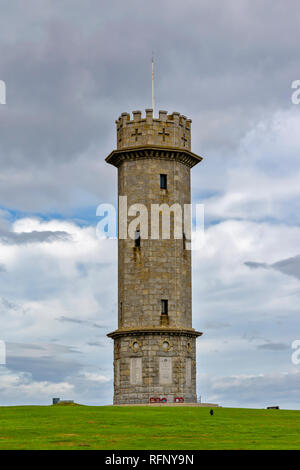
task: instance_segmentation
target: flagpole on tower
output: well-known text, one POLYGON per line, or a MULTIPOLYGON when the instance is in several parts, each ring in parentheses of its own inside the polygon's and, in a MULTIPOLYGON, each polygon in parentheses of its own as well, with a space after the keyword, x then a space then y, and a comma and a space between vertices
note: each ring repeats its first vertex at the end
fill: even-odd
POLYGON ((152 51, 152 101, 153 117, 155 114, 155 108, 154 91, 154 55, 152 51))

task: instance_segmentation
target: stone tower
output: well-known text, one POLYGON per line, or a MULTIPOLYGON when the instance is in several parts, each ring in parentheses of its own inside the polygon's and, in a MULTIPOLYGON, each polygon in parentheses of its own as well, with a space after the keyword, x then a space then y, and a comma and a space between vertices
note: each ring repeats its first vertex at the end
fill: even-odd
MULTIPOLYGON (((192 329, 191 280, 191 252, 187 247, 190 235, 183 221, 179 222, 171 208, 170 215, 171 236, 165 239, 160 226, 158 237, 153 236, 150 217, 153 205, 159 205, 158 218, 162 203, 170 207, 175 203, 184 214, 184 206, 191 203, 190 186, 190 169, 203 159, 191 152, 191 120, 175 112, 169 115, 166 111, 159 111, 159 117, 155 120, 152 109, 146 109, 145 117, 138 111, 133 111, 133 120, 128 113, 123 113, 116 122, 117 128, 117 148, 105 160, 118 168, 118 193, 126 202, 128 210, 133 204, 143 204, 148 210, 148 234, 141 228, 136 230, 134 237, 127 236, 127 228, 120 219, 121 206, 119 202, 118 279, 118 329, 107 335, 114 339, 114 404, 147 403, 157 400, 196 402, 196 338, 202 334, 192 329)), ((128 224, 134 219, 129 212, 128 224)))

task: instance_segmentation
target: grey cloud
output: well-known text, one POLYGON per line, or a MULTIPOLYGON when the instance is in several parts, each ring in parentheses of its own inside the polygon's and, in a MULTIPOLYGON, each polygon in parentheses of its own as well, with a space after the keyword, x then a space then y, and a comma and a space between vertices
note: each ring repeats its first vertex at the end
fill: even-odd
POLYGON ((217 377, 201 376, 202 388, 202 394, 206 400, 218 403, 224 406, 243 406, 261 408, 271 405, 278 405, 284 408, 299 408, 299 401, 300 371, 283 372, 266 374, 247 374, 223 377, 217 377))
POLYGON ((55 355, 70 354, 79 352, 76 348, 59 344, 43 343, 19 343, 7 342, 6 345, 7 351, 7 355, 13 357, 23 357, 25 356, 29 358, 40 357, 49 357, 55 355))
POLYGON ((93 323, 92 321, 88 320, 82 320, 75 318, 63 316, 60 317, 56 320, 62 322, 66 322, 78 324, 84 325, 83 324, 88 326, 98 328, 100 329, 109 328, 107 325, 101 325, 97 323, 93 323))
MULTIPOLYGON (((0 398, 1 404, 5 406, 15 405, 51 405, 53 394, 53 385, 56 389, 55 396, 66 399, 72 399, 79 403, 95 405, 111 404, 112 390, 112 381, 108 380, 103 382, 99 382, 87 379, 82 368, 70 367, 70 374, 65 380, 62 373, 63 382, 56 379, 51 380, 52 375, 47 373, 40 375, 46 379, 40 382, 35 378, 40 376, 39 374, 35 375, 30 372, 22 372, 10 369, 6 369, 5 373, 15 378, 12 387, 4 383, 0 390, 0 398), (31 386, 36 389, 36 393, 30 393, 31 386), (66 382, 70 387, 67 392, 65 386, 66 382), (24 388, 28 393, 24 392, 24 388)), ((70 364, 65 363, 66 371, 70 364)), ((45 366, 49 365, 45 363, 45 366)))
POLYGON ((101 325, 97 323, 93 323, 92 326, 96 328, 102 329, 106 329, 111 327, 108 325, 101 325))
POLYGON ((87 322, 82 320, 70 317, 62 316, 56 319, 61 322, 68 322, 72 323, 81 324, 87 323, 87 322))
POLYGON ((70 375, 76 374, 82 367, 79 362, 71 357, 67 358, 64 356, 81 353, 76 348, 69 346, 45 343, 44 344, 30 343, 13 343, 9 342, 6 344, 7 364, 8 369, 21 372, 30 373, 33 380, 42 381, 44 380, 56 382, 63 380, 70 375))
POLYGON ((204 324, 205 328, 210 329, 219 329, 231 327, 231 324, 223 322, 219 322, 215 321, 217 322, 208 322, 204 324))
POLYGON ((35 2, 27 5, 27 15, 17 15, 19 0, 10 0, 11 6, 3 6, 0 21, 1 78, 7 82, 7 104, 0 116, 0 158, 3 177, 0 190, 0 199, 5 206, 28 210, 57 207, 61 210, 82 205, 82 194, 86 203, 91 205, 114 198, 112 183, 116 176, 114 170, 104 163, 104 158, 115 144, 114 120, 124 111, 150 107, 150 71, 151 49, 156 53, 156 86, 157 106, 170 111, 177 110, 194 119, 193 130, 195 151, 213 156, 230 157, 240 138, 254 123, 280 108, 287 108, 290 104, 290 82, 298 76, 297 64, 299 36, 297 15, 292 13, 300 8, 296 0, 289 2, 289 15, 283 3, 275 5, 269 0, 262 2, 247 0, 240 5, 231 0, 221 7, 218 2, 210 0, 190 4, 188 9, 183 2, 167 0, 161 5, 159 16, 150 4, 133 1, 128 3, 118 0, 104 9, 100 1, 91 0, 88 7, 78 0, 66 0, 61 6, 56 2, 43 10, 35 2), (10 23, 16 25, 14 36, 8 27, 10 23), (278 29, 289 34, 278 34, 278 29))
POLYGON ((272 268, 281 271, 282 273, 290 275, 300 279, 300 255, 297 256, 282 260, 271 265, 272 268))
MULTIPOLYGON (((112 404, 113 388, 113 384, 112 379, 104 382, 99 382, 91 380, 87 380, 82 369, 78 374, 72 377, 72 384, 74 384, 75 390, 74 398, 78 397, 78 402, 95 405, 112 404), (82 401, 82 397, 84 397, 84 401, 82 401)), ((97 369, 98 374, 101 369, 97 369)))
POLYGON ((72 239, 71 235, 66 232, 62 231, 34 231, 30 232, 23 232, 19 233, 13 232, 0 233, 0 243, 8 245, 19 245, 33 243, 51 243, 55 241, 69 241, 72 239))
POLYGON ((105 347, 106 345, 101 341, 90 341, 92 342, 88 342, 87 345, 91 346, 100 347, 105 347))
POLYGON ((5 265, 0 263, 0 272, 5 272, 6 270, 5 265))
POLYGON ((243 263, 250 268, 253 269, 262 268, 266 268, 269 266, 265 263, 251 262, 250 261, 248 262, 243 263))
POLYGON ((272 264, 261 263, 255 262, 244 262, 245 265, 252 269, 262 268, 267 269, 274 269, 283 273, 300 279, 300 255, 282 260, 272 264))
POLYGON ((260 345, 259 346, 258 344, 257 349, 262 349, 274 351, 280 351, 288 349, 290 349, 290 345, 288 345, 284 343, 265 343, 260 345))
POLYGON ((31 373, 33 380, 42 381, 49 381, 56 382, 64 380, 68 377, 78 372, 84 366, 77 361, 70 359, 61 358, 53 356, 32 357, 8 356, 7 357, 7 362, 6 366, 11 370, 20 372, 31 373))
POLYGON ((3 308, 6 310, 20 311, 22 313, 26 313, 26 310, 23 309, 21 305, 17 304, 17 303, 2 297, 0 300, 1 303, 3 308))
POLYGON ((89 273, 91 271, 97 271, 105 269, 110 269, 108 268, 112 265, 110 263, 104 262, 103 263, 95 262, 94 263, 90 262, 82 263, 84 262, 78 262, 76 265, 78 271, 82 277, 86 277, 89 273))
MULTIPOLYGON (((23 350, 30 350, 45 351, 45 347, 41 345, 35 344, 21 344, 7 343, 6 346, 11 348, 14 349, 14 353, 17 347, 23 354, 23 350)), ((8 349, 7 350, 8 352, 8 349)))

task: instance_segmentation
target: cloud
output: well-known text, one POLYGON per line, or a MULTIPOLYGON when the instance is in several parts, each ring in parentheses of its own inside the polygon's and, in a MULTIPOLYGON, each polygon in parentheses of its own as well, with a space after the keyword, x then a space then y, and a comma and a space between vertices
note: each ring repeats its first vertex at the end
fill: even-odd
MULTIPOLYGON (((239 220, 226 220, 207 226, 205 232, 205 245, 201 251, 193 252, 193 323, 195 328, 204 334, 197 340, 197 360, 199 376, 197 392, 205 401, 220 402, 225 406, 265 406, 259 395, 256 401, 254 395, 239 399, 238 389, 234 395, 222 393, 218 396, 208 386, 202 375, 207 375, 212 382, 218 377, 236 375, 265 376, 288 370, 291 366, 291 345, 293 340, 297 338, 300 299, 299 280, 292 276, 287 276, 279 270, 261 268, 261 263, 254 261, 248 267, 248 260, 264 260, 265 264, 272 265, 280 259, 296 258, 299 248, 299 227, 266 222, 239 220), (227 324, 226 328, 210 328, 227 324), (260 268, 254 269, 257 264, 260 268)), ((293 396, 288 394, 285 401, 286 406, 297 407, 293 396)), ((278 395, 281 386, 278 381, 278 395)))
POLYGON ((300 255, 297 255, 297 256, 283 260, 282 260, 271 265, 272 268, 278 270, 283 273, 297 278, 300 279, 300 255))
POLYGON ((288 345, 284 343, 267 343, 256 346, 259 349, 264 349, 274 351, 279 351, 283 350, 290 349, 290 345, 288 345))
POLYGON ((74 373, 72 376, 72 371, 66 380, 60 380, 58 376, 56 380, 36 378, 29 372, 11 370, 10 368, 1 366, 0 369, 0 400, 2 405, 9 405, 30 404, 35 405, 44 404, 52 404, 52 397, 59 397, 62 399, 71 399, 78 403, 82 403, 85 396, 85 403, 90 402, 98 404, 111 403, 112 391, 112 383, 111 378, 92 371, 86 371, 86 373, 74 373))
POLYGON ((103 341, 93 341, 86 343, 90 346, 95 347, 104 347, 105 345, 103 341))
POLYGON ((265 263, 252 262, 248 261, 248 262, 243 263, 251 269, 266 268, 269 266, 265 263))
POLYGON ((0 301, 2 305, 0 306, 2 311, 13 311, 17 312, 26 313, 25 309, 24 311, 22 307, 22 306, 14 302, 2 297, 1 299, 0 297, 0 301))
MULTIPOLYGON (((231 153, 230 162, 218 159, 217 171, 208 161, 205 166, 202 190, 196 198, 205 204, 205 211, 207 222, 211 221, 231 219, 261 221, 267 220, 272 222, 294 224, 299 223, 299 186, 300 168, 298 154, 300 142, 298 130, 300 122, 299 110, 294 108, 284 110, 280 110, 259 122, 249 129, 239 141, 239 147, 236 152, 231 153)), ((201 164, 194 170, 201 179, 201 164)))
POLYGON ((18 343, 6 342, 6 366, 9 370, 21 373, 29 373, 33 380, 54 382, 63 381, 80 371, 83 366, 78 360, 79 349, 69 346, 44 342, 35 344, 29 343, 18 343))
POLYGON ((300 255, 297 255, 297 256, 282 260, 275 263, 271 264, 252 262, 245 262, 244 264, 250 268, 255 269, 260 268, 269 269, 269 268, 277 270, 285 274, 296 277, 298 279, 300 279, 300 255))
POLYGON ((7 354, 7 367, 11 370, 20 373, 29 373, 33 379, 32 380, 54 382, 63 381, 67 379, 72 381, 71 377, 77 374, 83 368, 83 364, 81 364, 77 361, 73 359, 68 359, 56 356, 44 356, 42 353, 39 357, 35 356, 20 357, 7 354))
POLYGON ((300 373, 297 369, 292 371, 280 372, 269 374, 245 374, 215 377, 203 376, 199 377, 204 385, 205 393, 205 401, 214 402, 224 406, 248 406, 260 408, 265 408, 271 405, 278 405, 282 408, 299 408, 298 401, 298 389, 300 382, 300 373))
MULTIPOLYGON (((77 225, 73 222, 53 219, 45 221, 34 218, 19 218, 12 226, 13 233, 30 233, 34 231, 62 231, 70 234, 71 238, 51 243, 16 245, 5 245, 0 243, 0 256, 8 267, 5 279, 1 284, 1 319, 3 340, 10 344, 7 367, 15 374, 29 373, 33 382, 60 382, 72 384, 74 388, 72 395, 80 402, 93 403, 110 403, 112 391, 112 343, 105 335, 116 327, 117 311, 115 283, 116 277, 116 240, 97 240, 94 227, 77 225), (84 277, 78 269, 78 264, 86 267, 84 277), (86 377, 85 373, 97 374, 86 377)), ((249 221, 228 220, 209 226, 206 231, 206 246, 202 251, 193 253, 194 317, 194 327, 205 333, 198 341, 198 366, 200 373, 221 374, 240 374, 271 373, 274 368, 284 368, 290 361, 288 349, 278 348, 276 354, 276 364, 269 348, 257 346, 264 344, 290 344, 294 338, 299 312, 298 303, 294 301, 299 292, 298 280, 273 269, 250 269, 244 264, 250 259, 265 259, 268 265, 276 263, 275 254, 282 259, 295 258, 298 248, 299 228, 249 221)), ((204 384, 199 381, 199 393, 205 392, 204 384)), ((23 402, 28 403, 28 399, 23 397, 23 402)))
POLYGON ((22 402, 33 404, 37 404, 46 403, 50 404, 53 396, 69 396, 73 393, 74 387, 73 385, 67 382, 34 381, 29 373, 21 373, 17 374, 4 368, 0 372, 0 398, 2 403, 7 404, 15 404, 20 402, 20 397, 22 397, 22 402))
POLYGON ((208 329, 221 329, 226 328, 232 326, 228 323, 223 322, 206 322, 204 325, 205 328, 208 329))
POLYGON ((47 343, 14 343, 8 342, 6 344, 7 354, 8 356, 25 358, 41 357, 41 353, 44 357, 48 358, 51 356, 56 356, 64 354, 77 353, 77 349, 71 346, 67 346, 59 344, 47 343))
POLYGON ((111 379, 107 377, 96 373, 85 372, 84 375, 85 379, 86 379, 89 381, 103 383, 111 381, 109 380, 111 379))
POLYGON ((87 323, 79 319, 68 317, 62 316, 56 319, 61 322, 68 322, 80 324, 87 323))
MULTIPOLYGON (((72 222, 52 219, 46 221, 36 218, 17 218, 10 228, 11 233, 21 234, 44 233, 66 233, 71 235, 48 243, 6 244, 0 241, 0 258, 4 260, 7 270, 1 284, 0 310, 1 318, 1 339, 7 344, 7 368, 11 374, 19 376, 26 375, 28 389, 32 385, 33 390, 38 390, 37 383, 41 382, 54 393, 55 388, 49 386, 58 382, 71 384, 74 389, 72 394, 78 402, 109 403, 111 399, 111 342, 106 337, 107 332, 113 330, 116 319, 114 313, 116 306, 112 304, 116 259, 116 241, 97 239, 94 227, 77 225, 72 222), (106 383, 92 382, 83 376, 86 371, 107 378, 106 383), (84 278, 78 269, 78 265, 88 266, 84 278), (103 344, 99 345, 99 332, 103 344), (99 364, 100 351, 96 350, 101 347, 101 360, 99 364), (105 275, 106 285, 101 281, 105 275)), ((31 398, 26 394, 17 396, 16 388, 15 403, 31 403, 31 398)), ((2 395, 0 390, 0 399, 2 403, 14 403, 13 398, 2 395)), ((36 396, 36 403, 48 403, 51 397, 36 396)))
POLYGON ((74 318, 62 316, 62 317, 57 318, 58 321, 63 322, 68 322, 77 324, 84 325, 94 328, 98 328, 102 329, 104 328, 108 328, 108 326, 106 325, 102 325, 95 323, 92 322, 94 321, 86 320, 85 321, 75 318, 74 318))
POLYGON ((54 232, 48 231, 41 232, 33 231, 34 232, 22 233, 6 233, 4 234, 0 232, 0 243, 7 245, 18 245, 32 243, 51 243, 55 241, 65 241, 71 238, 69 234, 65 232, 59 231, 54 232))
MULTIPOLYGON (((19 0, 13 0, 3 8, 1 18, 1 73, 7 84, 7 104, 0 117, 0 149, 1 171, 0 198, 4 206, 29 211, 57 210, 64 212, 115 199, 112 182, 116 177, 115 170, 103 161, 115 144, 115 119, 124 111, 149 107, 151 96, 149 77, 151 72, 151 50, 155 50, 157 107, 171 111, 178 110, 192 118, 194 150, 207 157, 204 185, 222 180, 228 159, 238 161, 240 155, 237 150, 241 139, 253 129, 253 124, 259 122, 263 125, 277 110, 286 110, 290 104, 290 82, 297 77, 297 41, 291 38, 299 37, 297 15, 287 14, 282 5, 275 6, 268 0, 264 3, 245 1, 241 6, 232 0, 222 7, 216 1, 190 2, 188 8, 177 0, 167 0, 161 5, 159 17, 148 4, 142 5, 133 0, 127 5, 119 0, 104 9, 96 0, 91 1, 88 8, 77 0, 66 0, 63 5, 52 5, 48 0, 43 10, 36 1, 28 6, 28 13, 21 18, 18 12, 19 0), (290 32, 278 36, 278 24, 281 30, 290 32), (246 38, 246 45, 242 48, 236 47, 246 38), (12 34, 10 24, 18 25, 12 34), (189 70, 188 87, 185 71, 189 70)), ((289 11, 297 11, 297 1, 291 0, 289 11)))

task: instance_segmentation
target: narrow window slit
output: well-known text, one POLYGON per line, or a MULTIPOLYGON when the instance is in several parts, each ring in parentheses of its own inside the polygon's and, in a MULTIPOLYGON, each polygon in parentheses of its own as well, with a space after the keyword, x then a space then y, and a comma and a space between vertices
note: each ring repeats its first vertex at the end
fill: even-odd
POLYGON ((167 175, 165 174, 160 174, 160 188, 163 189, 167 189, 167 175))
POLYGON ((135 233, 135 247, 138 247, 139 248, 141 243, 140 232, 140 230, 136 230, 135 233))
POLYGON ((163 299, 161 301, 161 314, 164 315, 168 315, 168 301, 169 300, 163 299))

